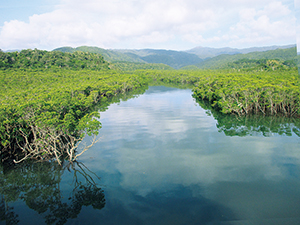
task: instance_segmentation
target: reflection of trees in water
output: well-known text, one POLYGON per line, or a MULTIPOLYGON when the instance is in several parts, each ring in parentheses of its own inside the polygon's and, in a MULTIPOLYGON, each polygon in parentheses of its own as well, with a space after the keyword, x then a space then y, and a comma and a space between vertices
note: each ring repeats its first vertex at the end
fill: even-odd
POLYGON ((271 116, 255 115, 243 116, 229 115, 225 115, 213 109, 210 104, 202 100, 196 100, 201 107, 206 110, 207 114, 212 115, 217 121, 217 127, 220 132, 224 132, 225 135, 230 136, 249 136, 259 134, 261 134, 266 137, 275 134, 291 136, 293 133, 300 137, 300 118, 291 118, 283 116, 271 116))
POLYGON ((16 224, 20 221, 16 218, 18 218, 18 214, 17 216, 13 211, 14 208, 13 207, 9 207, 6 203, 4 196, 2 195, 0 202, 0 221, 6 221, 6 224, 16 224))
MULTIPOLYGON (((56 161, 46 161, 33 163, 23 162, 19 165, 8 166, 3 164, 0 165, 0 221, 6 221, 7 224, 18 224, 18 215, 14 212, 14 208, 7 205, 18 200, 23 200, 28 207, 43 215, 47 224, 57 223, 58 224, 63 224, 70 218, 76 218, 83 206, 91 206, 95 209, 102 209, 105 205, 105 200, 103 190, 98 187, 93 178, 98 177, 82 164, 75 161, 64 166, 60 166, 56 161), (63 198, 59 185, 62 174, 67 170, 74 174, 74 187, 69 198, 63 198), (85 183, 81 182, 80 176, 84 178, 85 183)), ((100 103, 93 108, 93 111, 105 111, 110 104, 128 100, 144 93, 149 86, 146 85, 142 87, 119 95, 106 98, 102 98, 100 103)), ((1 159, 10 164, 11 158, 2 154, 1 159)))
POLYGON ((102 209, 105 205, 105 197, 102 189, 98 187, 93 177, 99 178, 82 164, 78 162, 61 167, 54 160, 53 162, 31 163, 13 166, 13 168, 9 168, 5 165, 1 165, 0 178, 0 192, 1 196, 0 203, 0 220, 4 221, 8 224, 16 224, 19 222, 18 215, 13 211, 15 208, 7 206, 9 202, 14 202, 18 200, 23 200, 28 207, 43 215, 46 224, 62 224, 66 223, 68 219, 75 218, 79 215, 83 206, 91 206, 95 209, 102 209), (69 196, 69 198, 65 198, 62 194, 60 187, 61 176, 66 169, 74 175, 74 187, 69 196))

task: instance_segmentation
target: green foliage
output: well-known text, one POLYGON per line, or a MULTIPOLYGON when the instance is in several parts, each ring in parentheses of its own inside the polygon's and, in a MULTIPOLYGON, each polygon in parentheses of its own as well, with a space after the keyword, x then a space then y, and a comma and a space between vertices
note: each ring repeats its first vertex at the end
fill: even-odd
POLYGON ((257 135, 257 134, 262 135, 266 137, 272 136, 275 134, 290 136, 294 134, 293 133, 300 137, 300 119, 293 117, 271 116, 264 116, 253 114, 247 115, 242 117, 234 114, 225 114, 217 110, 207 101, 198 98, 196 101, 203 109, 205 109, 207 114, 213 116, 217 121, 217 127, 219 132, 224 132, 225 135, 230 136, 240 136, 238 137, 257 135))
POLYGON ((275 59, 281 61, 295 61, 297 56, 296 47, 292 47, 294 48, 280 49, 273 50, 262 52, 253 52, 245 54, 225 55, 221 55, 205 60, 202 62, 198 64, 196 64, 196 66, 202 69, 223 69, 230 68, 230 65, 235 62, 241 60, 245 59, 250 60, 258 60, 275 59))
MULTIPOLYGON (((204 48, 203 52, 198 54, 196 49, 189 51, 154 50, 153 49, 131 50, 108 50, 96 47, 83 46, 75 48, 67 47, 58 48, 53 51, 56 51, 74 53, 78 51, 100 54, 104 57, 105 61, 110 62, 112 69, 119 69, 127 71, 132 71, 138 69, 166 69, 162 64, 167 65, 172 68, 175 69, 193 70, 197 68, 204 69, 228 69, 230 68, 243 69, 243 67, 232 67, 232 63, 243 59, 252 60, 265 60, 269 59, 274 60, 278 60, 283 63, 283 67, 294 67, 295 65, 297 52, 295 47, 287 46, 273 50, 268 50, 276 47, 275 46, 263 48, 241 49, 234 49, 226 48, 222 49, 204 48), (199 56, 207 53, 213 57, 211 58, 199 56), (211 55, 209 51, 213 51, 211 55), (158 68, 162 66, 165 68, 158 68)), ((248 66, 250 65, 243 64, 248 69, 254 69, 248 66)), ((251 66, 258 66, 253 61, 251 66)))
POLYGON ((187 65, 189 66, 185 66, 180 69, 182 70, 199 70, 199 68, 195 65, 187 65))
POLYGON ((67 53, 56 51, 51 52, 34 49, 34 50, 27 49, 29 50, 22 50, 21 52, 17 52, 5 53, 0 51, 0 69, 31 69, 60 68, 64 68, 76 70, 86 69, 97 70, 109 69, 109 65, 104 60, 102 56, 98 54, 81 52, 67 53))
POLYGON ((297 71, 293 70, 294 71, 264 72, 257 73, 253 72, 249 73, 224 73, 202 76, 194 89, 194 96, 207 101, 212 104, 213 107, 226 114, 234 113, 240 115, 255 114, 257 113, 274 115, 277 114, 282 114, 288 116, 299 116, 300 112, 300 94, 297 71))
POLYGON ((93 135, 97 135, 101 124, 96 118, 99 118, 99 114, 95 112, 95 106, 102 103, 105 104, 108 98, 146 85, 148 81, 144 76, 106 71, 99 72, 88 70, 73 71, 69 70, 61 70, 54 72, 50 70, 40 71, 35 71, 29 70, 25 71, 7 70, 2 70, 0 73, 0 80, 2 88, 0 94, 0 121, 1 157, 4 158, 6 153, 13 154, 12 150, 21 148, 26 156, 41 159, 46 159, 56 154, 56 150, 62 151, 60 156, 64 156, 64 149, 73 148, 76 144, 76 140, 80 140, 84 134, 93 135), (68 143, 72 143, 71 147, 68 143))
POLYGON ((287 116, 292 116, 296 117, 300 115, 300 95, 299 82, 297 70, 284 70, 280 69, 276 70, 271 69, 266 71, 254 71, 234 72, 227 70, 202 70, 186 71, 182 70, 164 71, 149 71, 143 72, 153 80, 165 83, 191 84, 194 86, 193 90, 195 99, 201 99, 207 101, 217 110, 225 114, 232 114, 243 115, 256 114, 273 115, 277 114, 287 116))
POLYGON ((289 70, 297 70, 297 65, 295 60, 288 60, 282 61, 284 60, 264 59, 257 59, 259 60, 253 59, 249 59, 245 58, 239 60, 232 63, 228 63, 227 67, 233 69, 241 71, 241 70, 248 71, 260 71, 289 70))
POLYGON ((202 59, 212 58, 213 57, 224 54, 230 55, 241 54, 245 54, 253 52, 264 52, 279 49, 284 49, 291 48, 297 46, 294 44, 291 45, 277 46, 253 47, 251 48, 246 48, 240 49, 227 47, 219 48, 201 47, 197 47, 187 51, 188 53, 192 53, 197 55, 202 59))
POLYGON ((145 70, 172 70, 173 68, 165 64, 159 63, 143 63, 125 62, 114 62, 110 64, 110 68, 115 70, 126 71, 145 70))
POLYGON ((110 62, 122 61, 131 62, 141 62, 146 63, 140 58, 135 56, 127 55, 117 51, 102 49, 103 48, 85 46, 81 46, 81 47, 74 48, 68 47, 63 47, 52 50, 54 51, 58 51, 70 53, 74 53, 78 51, 83 52, 90 53, 101 54, 104 58, 105 61, 110 62))
MULTIPOLYGON (((152 64, 164 64, 176 69, 189 65, 196 64, 202 61, 197 55, 185 52, 185 51, 158 50, 147 49, 139 50, 108 50, 100 48, 94 47, 82 46, 76 48, 64 47, 55 49, 54 51, 58 51, 67 52, 73 53, 77 51, 87 52, 101 54, 105 60, 111 63, 115 63, 120 66, 119 62, 138 63, 145 63, 144 67, 138 69, 152 69, 153 65, 156 69, 160 69, 152 64), (150 64, 150 67, 146 66, 146 64, 150 64)), ((127 71, 132 69, 125 68, 127 71)))

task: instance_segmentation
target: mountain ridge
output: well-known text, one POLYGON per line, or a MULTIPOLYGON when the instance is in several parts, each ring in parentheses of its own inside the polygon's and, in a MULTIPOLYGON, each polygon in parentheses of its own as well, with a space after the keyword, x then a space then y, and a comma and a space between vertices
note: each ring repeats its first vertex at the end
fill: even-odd
POLYGON ((296 47, 296 44, 292 44, 290 45, 284 45, 280 46, 276 45, 270 46, 257 47, 243 48, 233 48, 227 47, 219 48, 203 47, 199 46, 186 51, 186 52, 195 54, 199 56, 200 58, 204 59, 209 57, 210 58, 220 55, 225 54, 233 55, 238 54, 245 54, 253 52, 260 52, 273 50, 280 49, 284 49, 289 48, 296 47))
MULTIPOLYGON (((223 48, 197 47, 186 51, 182 51, 159 49, 105 49, 97 47, 81 46, 76 48, 68 47, 55 48, 53 51, 59 51, 72 53, 79 51, 101 54, 106 62, 113 63, 120 62, 139 63, 164 64, 176 69, 184 68, 188 66, 194 65, 200 68, 219 68, 227 63, 233 62, 233 60, 238 60, 244 57, 250 57, 251 59, 270 58, 282 58, 281 55, 287 55, 289 61, 294 53, 294 47, 296 50, 296 44, 294 45, 272 46, 256 47, 240 49, 227 47, 223 48), (291 50, 290 54, 287 54, 287 49, 291 50)), ((295 55, 296 58, 297 51, 296 51, 295 55)))
POLYGON ((244 54, 233 54, 235 55, 224 54, 209 58, 196 65, 198 68, 203 69, 221 69, 225 67, 230 63, 243 59, 251 59, 255 60, 262 59, 276 59, 284 61, 295 61, 296 64, 297 56, 297 52, 296 47, 292 47, 290 48, 278 48, 274 50, 260 51, 251 52, 244 54))

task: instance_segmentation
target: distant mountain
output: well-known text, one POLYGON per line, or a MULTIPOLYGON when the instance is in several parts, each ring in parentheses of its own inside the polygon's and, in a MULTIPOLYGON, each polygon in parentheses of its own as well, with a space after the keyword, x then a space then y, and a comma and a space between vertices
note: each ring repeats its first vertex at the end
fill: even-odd
POLYGON ((241 49, 229 48, 209 48, 199 47, 186 51, 155 50, 151 49, 133 50, 114 50, 132 57, 132 56, 139 57, 144 61, 151 63, 163 63, 177 69, 179 68, 192 70, 197 67, 203 69, 212 69, 223 68, 227 67, 229 63, 245 58, 250 59, 279 59, 284 61, 287 60, 295 60, 296 54, 296 45, 286 45, 284 46, 275 46, 257 47, 241 49))
POLYGON ((152 63, 160 63, 165 64, 173 68, 178 69, 185 66, 200 63, 202 60, 196 54, 188 53, 183 51, 161 50, 146 49, 140 50, 106 50, 101 48, 95 47, 91 47, 84 46, 75 48, 67 47, 63 47, 52 50, 55 51, 59 51, 72 53, 78 51, 88 52, 93 53, 97 53, 102 55, 106 61, 111 62, 125 62, 123 61, 129 62, 152 63))
POLYGON ((74 48, 70 47, 63 47, 54 49, 53 51, 58 51, 72 53, 79 51, 93 53, 101 54, 104 58, 105 61, 110 62, 120 61, 133 62, 142 62, 146 63, 143 60, 138 57, 130 56, 121 53, 117 51, 102 49, 103 48, 85 46, 81 46, 81 47, 74 48))
POLYGON ((225 47, 227 48, 217 48, 201 47, 197 47, 186 51, 187 53, 191 53, 196 55, 200 58, 202 59, 211 58, 216 56, 225 54, 229 55, 242 54, 246 54, 252 52, 260 52, 272 50, 281 49, 285 49, 294 47, 297 45, 287 45, 283 46, 275 46, 257 47, 247 48, 241 49, 225 47))
POLYGON ((144 61, 148 63, 162 63, 170 66, 176 69, 177 69, 181 68, 185 66, 192 65, 202 62, 203 60, 198 57, 197 55, 190 53, 184 52, 184 51, 162 50, 147 49, 143 49, 141 50, 115 50, 121 52, 123 52, 122 53, 132 57, 138 57, 144 61))
MULTIPOLYGON (((83 46, 75 48, 67 47, 63 47, 52 50, 57 51, 73 53, 77 51, 96 53, 101 54, 104 58, 105 61, 109 62, 119 68, 127 67, 132 69, 136 67, 140 68, 157 67, 153 65, 141 65, 144 64, 164 64, 175 69, 195 69, 195 66, 202 69, 209 69, 224 68, 230 63, 244 58, 253 59, 272 59, 295 60, 296 54, 296 45, 287 45, 283 46, 277 46, 257 47, 241 49, 233 48, 219 48, 197 47, 190 50, 184 51, 165 50, 145 49, 138 50, 132 49, 120 49, 108 50, 96 47, 83 46), (123 62, 132 63, 140 63, 138 64, 127 64, 123 62)), ((163 65, 159 65, 158 68, 163 67, 163 65)))

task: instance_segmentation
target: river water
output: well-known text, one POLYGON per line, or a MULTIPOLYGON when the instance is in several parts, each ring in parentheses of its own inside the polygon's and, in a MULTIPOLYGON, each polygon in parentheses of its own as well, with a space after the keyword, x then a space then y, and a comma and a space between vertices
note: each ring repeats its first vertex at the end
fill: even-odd
POLYGON ((7 222, 10 214, 12 224, 39 224, 57 222, 68 224, 245 224, 300 224, 300 152, 299 129, 293 122, 289 121, 257 117, 246 120, 239 118, 213 116, 213 112, 203 108, 192 98, 190 89, 180 89, 161 86, 151 86, 143 95, 124 101, 110 105, 106 111, 101 113, 102 128, 98 137, 99 141, 79 158, 80 164, 66 167, 62 171, 53 164, 47 166, 43 165, 14 169, 18 173, 2 172, 2 185, 11 186, 5 191, 2 186, 1 193, 5 212, 2 216, 7 222), (97 188, 92 188, 93 181, 97 182, 97 188), (21 189, 22 184, 28 182, 27 186, 21 189))

